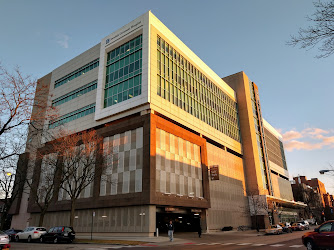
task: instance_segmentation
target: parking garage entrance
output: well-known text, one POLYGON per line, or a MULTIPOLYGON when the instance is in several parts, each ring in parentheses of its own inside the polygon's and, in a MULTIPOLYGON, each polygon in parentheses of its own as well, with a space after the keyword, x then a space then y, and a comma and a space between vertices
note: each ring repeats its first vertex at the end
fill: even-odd
POLYGON ((202 212, 202 209, 187 208, 165 207, 157 207, 156 222, 156 226, 159 230, 159 232, 167 232, 167 226, 172 219, 174 226, 174 232, 197 232, 200 224, 200 220, 202 212))

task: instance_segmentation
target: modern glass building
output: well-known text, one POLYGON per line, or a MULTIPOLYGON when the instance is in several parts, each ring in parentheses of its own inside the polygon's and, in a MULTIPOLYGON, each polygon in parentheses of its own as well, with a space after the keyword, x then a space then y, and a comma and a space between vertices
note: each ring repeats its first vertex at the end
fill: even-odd
MULTIPOLYGON (((218 230, 225 226, 251 225, 254 214, 250 208, 249 196, 261 197, 267 202, 268 208, 262 216, 263 225, 282 220, 282 213, 278 214, 275 209, 279 203, 280 210, 300 208, 304 205, 292 201, 284 150, 279 133, 263 119, 257 86, 242 72, 222 79, 149 11, 143 15, 104 38, 97 45, 59 67, 40 79, 39 83, 47 86, 49 94, 44 96, 50 105, 58 109, 59 117, 51 121, 45 121, 44 128, 50 131, 62 129, 77 132, 94 129, 103 137, 106 169, 95 181, 84 190, 77 203, 75 230, 79 233, 89 232, 91 228, 90 215, 95 212, 94 232, 153 235, 157 227, 164 231, 167 220, 174 220, 176 231, 194 230, 199 222, 204 230, 218 230), (113 145, 113 153, 118 161, 109 161, 109 145, 113 145)), ((40 212, 28 191, 22 193, 12 209, 14 215, 12 226, 18 228, 37 224, 40 212)), ((37 136, 32 138, 33 130, 31 126, 26 153, 21 155, 18 167, 43 179, 41 172, 43 161, 35 161, 36 152, 42 152, 46 141, 37 136)), ((46 227, 69 223, 69 197, 60 190, 56 190, 57 195, 49 209, 44 222, 46 227)))

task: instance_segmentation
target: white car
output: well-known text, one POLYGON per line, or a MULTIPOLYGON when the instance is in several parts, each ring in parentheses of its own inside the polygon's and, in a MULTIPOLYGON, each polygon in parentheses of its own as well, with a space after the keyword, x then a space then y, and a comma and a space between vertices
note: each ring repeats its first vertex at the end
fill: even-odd
POLYGON ((1 247, 5 245, 8 245, 9 243, 9 236, 5 233, 2 231, 0 231, 0 249, 2 249, 1 247))
POLYGON ((46 233, 46 228, 42 227, 28 227, 24 229, 23 232, 21 232, 17 233, 15 238, 17 242, 21 240, 26 240, 29 242, 31 242, 33 240, 39 240, 41 236, 42 235, 46 233))
POLYGON ((269 228, 265 229, 265 233, 268 234, 281 234, 283 233, 283 229, 280 225, 276 224, 278 225, 273 225, 269 228))

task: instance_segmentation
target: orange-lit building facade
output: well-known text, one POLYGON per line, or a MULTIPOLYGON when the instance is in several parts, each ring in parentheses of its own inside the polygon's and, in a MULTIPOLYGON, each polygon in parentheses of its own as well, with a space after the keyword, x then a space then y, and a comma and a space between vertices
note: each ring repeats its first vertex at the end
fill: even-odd
MULTIPOLYGON (((251 225, 256 213, 261 219, 262 228, 281 221, 290 221, 298 219, 298 211, 306 205, 294 201, 288 178, 288 173, 281 136, 262 116, 258 87, 242 72, 222 79, 150 12, 148 12, 104 38, 95 46, 41 78, 39 82, 49 85, 49 95, 45 97, 49 104, 58 107, 60 115, 58 120, 45 124, 50 132, 64 127, 68 130, 78 132, 94 128, 104 139, 103 148, 113 144, 118 162, 107 162, 107 170, 85 189, 77 204, 75 230, 80 233, 90 232, 91 213, 97 214, 93 232, 105 233, 153 235, 157 228, 165 230, 165 224, 172 218, 178 231, 194 231, 200 222, 204 230, 219 230, 225 226, 251 225), (254 197, 263 204, 260 212, 254 212, 254 197), (111 180, 118 184, 110 185, 111 180)), ((39 209, 29 198, 29 192, 23 192, 15 206, 12 226, 22 228, 27 224, 32 225, 38 223, 39 209)), ((57 199, 50 207, 45 219, 45 226, 49 227, 61 224, 68 224, 69 212, 69 199, 63 191, 59 189, 57 199)), ((46 142, 34 137, 27 140, 27 152, 21 156, 20 168, 31 168, 38 177, 43 169, 43 162, 35 162, 36 149, 42 150, 46 142)))

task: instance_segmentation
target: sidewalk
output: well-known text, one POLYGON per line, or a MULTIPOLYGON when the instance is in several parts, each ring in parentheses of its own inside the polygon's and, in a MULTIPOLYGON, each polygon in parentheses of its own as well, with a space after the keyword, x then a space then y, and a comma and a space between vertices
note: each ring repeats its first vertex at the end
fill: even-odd
MULTIPOLYGON (((176 232, 174 235, 174 241, 170 242, 167 234, 163 234, 158 237, 153 237, 131 236, 102 236, 97 233, 93 234, 93 241, 91 241, 89 235, 77 235, 76 238, 80 241, 77 243, 97 243, 106 244, 129 245, 157 245, 162 246, 166 245, 183 244, 190 244, 194 242, 199 240, 198 236, 196 232, 176 232)), ((228 236, 228 235, 240 237, 254 237, 264 235, 264 230, 260 230, 260 233, 255 230, 239 231, 233 230, 231 231, 216 231, 202 234, 202 238, 211 237, 228 236)))

